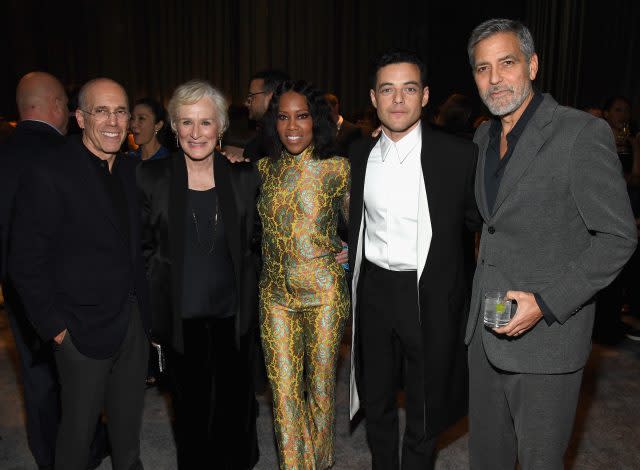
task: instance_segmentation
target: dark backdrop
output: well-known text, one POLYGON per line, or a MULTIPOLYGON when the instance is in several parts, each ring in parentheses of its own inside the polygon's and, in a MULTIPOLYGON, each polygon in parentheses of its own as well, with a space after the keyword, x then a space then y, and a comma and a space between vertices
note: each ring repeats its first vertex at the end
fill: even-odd
POLYGON ((5 68, 0 74, 0 115, 15 117, 14 88, 21 74, 37 69, 50 71, 70 87, 97 76, 110 76, 125 85, 132 99, 147 95, 167 100, 176 85, 194 77, 206 78, 224 90, 235 104, 242 104, 250 75, 260 69, 271 67, 286 69, 293 77, 309 79, 340 96, 344 113, 349 114, 368 106, 368 74, 370 58, 390 46, 412 48, 425 57, 429 70, 432 109, 452 92, 461 92, 477 99, 466 55, 466 43, 470 30, 482 20, 497 16, 521 19, 531 27, 542 63, 537 87, 554 94, 561 103, 577 106, 602 102, 607 95, 622 93, 631 96, 638 112, 640 60, 640 2, 629 0, 557 0, 521 1, 488 0, 470 3, 457 1, 361 0, 112 0, 108 2, 85 0, 4 0, 0 8, 0 32, 5 68))

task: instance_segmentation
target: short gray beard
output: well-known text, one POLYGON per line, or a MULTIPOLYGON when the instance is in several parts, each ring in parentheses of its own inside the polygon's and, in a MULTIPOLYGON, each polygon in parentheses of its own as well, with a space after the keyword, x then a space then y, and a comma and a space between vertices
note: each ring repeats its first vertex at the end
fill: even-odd
POLYGON ((526 84, 519 93, 511 87, 504 88, 494 87, 489 88, 481 97, 483 102, 494 116, 501 117, 512 113, 522 105, 532 91, 532 86, 530 81, 527 81, 526 84), (489 97, 491 92, 502 90, 507 89, 514 92, 512 100, 504 104, 500 104, 491 102, 489 97))

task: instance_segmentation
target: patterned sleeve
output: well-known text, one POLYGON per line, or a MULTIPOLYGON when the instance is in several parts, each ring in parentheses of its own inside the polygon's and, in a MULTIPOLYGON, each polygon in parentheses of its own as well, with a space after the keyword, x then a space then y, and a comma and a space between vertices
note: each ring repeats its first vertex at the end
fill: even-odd
POLYGON ((336 196, 343 196, 349 193, 350 189, 351 180, 350 167, 350 163, 348 159, 341 157, 337 157, 338 165, 337 163, 338 182, 337 187, 336 196))
POLYGON ((340 166, 340 180, 339 189, 337 194, 341 199, 341 210, 344 218, 348 223, 349 217, 350 191, 351 181, 350 161, 345 158, 339 158, 340 166))

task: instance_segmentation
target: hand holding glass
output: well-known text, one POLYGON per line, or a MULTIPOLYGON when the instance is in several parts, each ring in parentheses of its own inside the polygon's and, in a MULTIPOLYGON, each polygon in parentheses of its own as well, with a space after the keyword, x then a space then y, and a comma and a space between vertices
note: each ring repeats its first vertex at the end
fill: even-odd
POLYGON ((509 323, 515 310, 513 307, 513 301, 505 299, 506 292, 496 291, 489 291, 484 293, 483 312, 484 325, 494 328, 501 327, 509 323))

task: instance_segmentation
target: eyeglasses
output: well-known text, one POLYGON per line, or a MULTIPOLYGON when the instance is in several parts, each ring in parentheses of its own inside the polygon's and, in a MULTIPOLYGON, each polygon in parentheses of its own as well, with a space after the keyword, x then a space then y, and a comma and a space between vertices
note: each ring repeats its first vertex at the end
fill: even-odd
POLYGON ((105 108, 99 108, 93 112, 81 109, 81 111, 85 113, 94 116, 95 120, 101 122, 109 120, 112 114, 113 114, 118 122, 126 121, 130 119, 131 115, 128 111, 121 109, 114 111, 110 111, 105 108))
POLYGON ((247 104, 251 104, 254 98, 254 96, 265 93, 265 91, 261 91, 253 93, 248 93, 247 97, 246 97, 245 101, 247 104))

